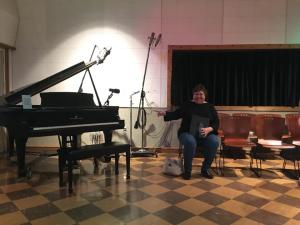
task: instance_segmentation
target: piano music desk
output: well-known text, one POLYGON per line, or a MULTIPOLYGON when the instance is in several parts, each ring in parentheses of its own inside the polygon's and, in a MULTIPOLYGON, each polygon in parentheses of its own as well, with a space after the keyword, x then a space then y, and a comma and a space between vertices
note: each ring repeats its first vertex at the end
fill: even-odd
POLYGON ((119 173, 119 153, 126 153, 126 178, 130 180, 130 145, 117 142, 113 142, 106 144, 98 144, 82 146, 82 147, 70 150, 71 149, 65 149, 61 148, 58 150, 59 162, 59 185, 63 187, 63 172, 65 163, 67 162, 68 168, 68 173, 69 193, 73 192, 72 184, 73 180, 73 162, 77 160, 87 159, 88 158, 99 157, 107 155, 114 154, 115 156, 115 174, 118 175, 119 173))

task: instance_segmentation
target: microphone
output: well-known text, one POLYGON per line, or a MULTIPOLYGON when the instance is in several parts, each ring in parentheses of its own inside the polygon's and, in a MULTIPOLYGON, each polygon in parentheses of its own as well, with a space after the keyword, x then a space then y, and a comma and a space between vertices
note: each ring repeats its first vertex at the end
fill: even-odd
POLYGON ((104 48, 105 52, 102 58, 102 60, 98 54, 97 58, 98 56, 98 60, 97 65, 103 63, 106 58, 110 53, 112 48, 108 49, 104 48))
POLYGON ((137 92, 132 93, 132 95, 138 94, 140 91, 135 91, 137 92))
POLYGON ((113 93, 119 94, 120 93, 120 89, 114 89, 110 88, 109 91, 113 93))
POLYGON ((155 39, 155 34, 156 33, 152 32, 150 38, 149 36, 150 41, 149 42, 149 46, 151 46, 155 39))
POLYGON ((162 35, 161 33, 160 33, 157 38, 154 46, 156 47, 159 43, 161 39, 162 35))
POLYGON ((134 95, 139 93, 141 91, 137 91, 133 92, 130 96, 131 97, 134 95))

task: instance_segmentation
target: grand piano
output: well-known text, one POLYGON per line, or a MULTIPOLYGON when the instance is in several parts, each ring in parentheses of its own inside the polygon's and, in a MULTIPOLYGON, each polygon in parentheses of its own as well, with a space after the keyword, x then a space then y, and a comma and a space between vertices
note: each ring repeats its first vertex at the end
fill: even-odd
POLYGON ((53 75, 35 83, 13 91, 5 95, 0 97, 0 126, 6 127, 11 141, 15 141, 10 143, 10 148, 15 147, 17 157, 18 171, 18 177, 24 177, 28 175, 29 170, 25 163, 26 143, 29 137, 47 136, 58 135, 60 142, 60 146, 64 148, 69 145, 73 147, 79 144, 78 136, 84 132, 103 131, 105 136, 105 143, 111 142, 111 135, 113 130, 124 128, 124 120, 120 120, 118 113, 118 106, 102 106, 89 70, 93 65, 97 64, 97 61, 87 63, 81 62, 53 75), (98 101, 98 105, 94 104, 93 94, 72 92, 41 92, 70 77, 84 71, 88 72, 91 78, 96 96, 98 101), (22 100, 22 95, 27 95, 31 96, 40 93, 41 101, 41 105, 33 105, 31 109, 24 109, 23 105, 18 105, 22 100))

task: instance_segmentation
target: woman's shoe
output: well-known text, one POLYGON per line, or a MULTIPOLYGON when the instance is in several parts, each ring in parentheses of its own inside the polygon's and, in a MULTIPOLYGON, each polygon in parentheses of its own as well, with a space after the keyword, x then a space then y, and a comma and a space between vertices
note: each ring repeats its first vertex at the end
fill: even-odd
POLYGON ((186 180, 190 180, 191 178, 191 173, 189 172, 185 172, 182 174, 182 178, 186 180))
POLYGON ((207 171, 201 171, 201 176, 208 179, 213 179, 214 176, 207 171))

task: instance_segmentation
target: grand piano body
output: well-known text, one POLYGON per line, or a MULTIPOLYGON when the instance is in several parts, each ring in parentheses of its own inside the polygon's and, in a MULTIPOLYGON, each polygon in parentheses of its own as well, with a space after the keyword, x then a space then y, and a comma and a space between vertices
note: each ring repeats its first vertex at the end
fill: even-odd
POLYGON ((44 90, 83 71, 88 71, 90 75, 89 68, 97 63, 95 61, 88 64, 81 62, 77 64, 36 83, 27 86, 11 92, 1 97, 0 114, 0 126, 6 127, 11 141, 9 149, 9 155, 15 146, 17 156, 18 172, 18 177, 24 177, 28 175, 28 169, 25 162, 26 143, 29 137, 33 137, 59 135, 60 145, 63 149, 67 147, 74 148, 79 144, 78 137, 81 133, 96 131, 103 131, 105 136, 105 143, 111 142, 111 135, 113 130, 124 128, 124 121, 119 119, 118 110, 118 106, 102 106, 95 88, 98 101, 98 106, 94 103, 92 94, 83 93, 61 92, 47 92, 41 93, 44 90), (33 105, 32 109, 24 109, 22 105, 16 105, 22 101, 22 95, 28 95, 32 96, 39 93, 41 97, 41 105, 33 105))

